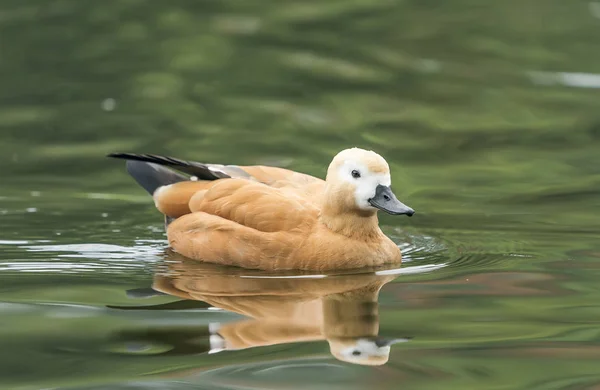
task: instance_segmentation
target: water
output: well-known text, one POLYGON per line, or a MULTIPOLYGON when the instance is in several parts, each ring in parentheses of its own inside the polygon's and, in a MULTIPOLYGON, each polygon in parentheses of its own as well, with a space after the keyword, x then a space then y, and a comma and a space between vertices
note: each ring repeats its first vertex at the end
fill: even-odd
POLYGON ((599 3, 557 1, 450 2, 377 0, 285 2, 109 1, 90 3, 78 1, 4 0, 0 6, 0 162, 0 388, 7 389, 252 389, 338 388, 501 389, 592 389, 600 386, 600 290, 600 230, 599 3), (266 278, 261 272, 203 267, 174 258, 167 250, 161 219, 151 201, 124 172, 122 163, 102 157, 114 151, 150 152, 209 162, 278 165, 321 176, 334 153, 349 146, 372 148, 388 158, 399 198, 418 211, 414 218, 382 216, 381 226, 402 247, 406 260, 399 269, 311 278, 266 278), (402 339, 377 358, 384 365, 351 364, 333 355, 351 345, 374 352, 373 341, 402 339), (227 328, 241 334, 245 323, 255 335, 242 349, 218 351, 223 342, 210 335, 227 328), (178 285, 170 294, 141 298, 150 287, 178 285), (376 295, 367 286, 382 286, 376 295), (319 294, 325 292, 334 297, 326 301, 319 294))

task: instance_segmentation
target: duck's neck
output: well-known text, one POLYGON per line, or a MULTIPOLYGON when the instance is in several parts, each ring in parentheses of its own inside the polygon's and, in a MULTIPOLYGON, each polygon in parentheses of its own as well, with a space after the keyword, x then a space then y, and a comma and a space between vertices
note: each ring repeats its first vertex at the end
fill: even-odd
MULTIPOLYGON (((369 238, 379 236, 381 233, 376 212, 372 211, 366 211, 348 210, 333 202, 325 200, 322 206, 319 220, 324 226, 333 232, 349 237, 368 240, 369 238)), ((325 199, 329 198, 326 195, 325 199)))

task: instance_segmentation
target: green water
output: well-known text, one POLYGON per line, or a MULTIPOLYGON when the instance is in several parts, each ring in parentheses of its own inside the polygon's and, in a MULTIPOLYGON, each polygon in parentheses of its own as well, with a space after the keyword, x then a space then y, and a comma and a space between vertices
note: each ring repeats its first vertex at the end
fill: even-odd
MULTIPOLYGON (((600 387, 600 90, 600 3, 553 0, 472 1, 375 0, 287 1, 160 1, 4 0, 0 7, 0 389, 305 389, 591 389, 600 387), (355 365, 334 358, 325 339, 284 343, 211 353, 209 324, 232 324, 245 318, 228 310, 214 311, 200 301, 168 296, 139 299, 127 295, 126 290, 149 287, 161 275, 192 283, 224 276, 234 288, 244 280, 238 271, 168 269, 183 264, 168 254, 161 220, 151 201, 124 171, 122 163, 103 158, 107 152, 124 151, 162 154, 208 162, 281 165, 322 177, 333 154, 351 145, 374 149, 389 161, 398 198, 418 211, 413 218, 382 216, 381 226, 404 250, 406 261, 374 300, 352 295, 340 306, 342 315, 360 307, 374 308, 375 314, 364 317, 378 325, 380 337, 410 337, 410 341, 392 345, 387 364, 376 366, 355 365)), ((335 283, 357 285, 370 276, 363 274, 308 280, 311 292, 335 283)), ((280 279, 256 286, 268 292, 302 287, 300 282, 280 279)))

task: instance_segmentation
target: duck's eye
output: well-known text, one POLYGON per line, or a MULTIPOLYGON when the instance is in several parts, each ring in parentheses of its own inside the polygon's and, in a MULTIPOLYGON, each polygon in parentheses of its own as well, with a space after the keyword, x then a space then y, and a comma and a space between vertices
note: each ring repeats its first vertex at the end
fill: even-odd
POLYGON ((359 356, 361 355, 361 351, 357 350, 354 350, 352 353, 353 356, 359 356))
POLYGON ((355 178, 360 178, 361 176, 360 172, 356 170, 353 170, 351 173, 352 177, 355 178))

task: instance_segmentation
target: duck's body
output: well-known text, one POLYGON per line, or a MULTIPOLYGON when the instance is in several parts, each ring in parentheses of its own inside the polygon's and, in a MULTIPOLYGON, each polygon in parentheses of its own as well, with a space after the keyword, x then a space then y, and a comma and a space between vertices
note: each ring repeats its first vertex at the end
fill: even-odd
POLYGON ((304 174, 280 168, 259 166, 242 167, 201 164, 147 155, 112 155, 128 159, 128 170, 137 181, 153 195, 157 207, 168 219, 167 235, 172 248, 186 257, 198 260, 236 266, 269 270, 294 269, 317 270, 345 269, 401 262, 400 250, 378 227, 377 207, 391 213, 412 215, 413 211, 398 201, 390 190, 389 167, 379 155, 359 149, 350 149, 339 153, 330 165, 326 181, 304 174), (157 164, 171 166, 196 176, 192 181, 157 164))

